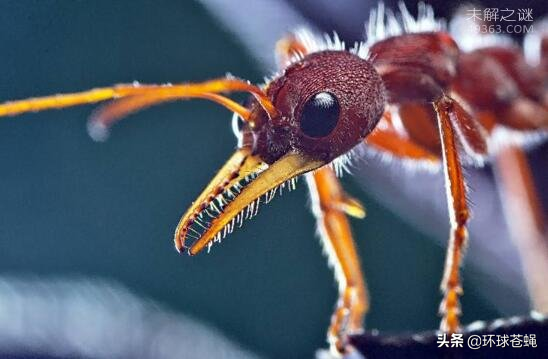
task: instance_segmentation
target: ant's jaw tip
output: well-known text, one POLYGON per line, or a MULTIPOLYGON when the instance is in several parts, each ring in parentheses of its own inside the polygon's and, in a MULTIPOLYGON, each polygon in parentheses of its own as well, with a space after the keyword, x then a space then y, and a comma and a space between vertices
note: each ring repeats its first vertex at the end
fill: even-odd
POLYGON ((103 142, 107 140, 109 136, 109 132, 110 132, 107 126, 101 122, 90 120, 87 124, 87 131, 89 135, 94 141, 99 142, 103 142))
POLYGON ((178 254, 182 256, 186 254, 186 255, 191 257, 195 255, 195 254, 192 253, 189 248, 183 248, 181 249, 176 247, 176 250, 178 254))
POLYGON ((178 254, 182 255, 185 254, 190 254, 188 248, 184 246, 175 245, 174 247, 178 254))

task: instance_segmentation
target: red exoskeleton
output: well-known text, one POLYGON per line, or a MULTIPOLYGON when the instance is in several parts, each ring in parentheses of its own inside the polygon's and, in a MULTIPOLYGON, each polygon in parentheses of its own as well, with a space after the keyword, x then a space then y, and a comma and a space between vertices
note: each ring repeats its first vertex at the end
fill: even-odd
MULTIPOLYGON (((444 171, 451 229, 442 284, 441 329, 448 332, 459 332, 459 297, 462 293, 459 268, 467 238, 466 224, 470 216, 463 165, 480 165, 493 158, 501 169, 502 184, 522 190, 525 201, 510 196, 509 214, 526 218, 527 242, 536 244, 538 267, 548 270, 548 252, 542 215, 522 149, 524 145, 544 140, 548 129, 548 96, 546 92, 548 40, 547 33, 535 33, 539 64, 529 64, 518 46, 496 44, 465 52, 434 18, 429 8, 425 7, 416 20, 403 7, 399 19, 379 8, 370 21, 367 41, 348 49, 337 37, 318 37, 303 29, 279 41, 276 51, 280 71, 264 84, 255 86, 241 79, 229 77, 193 84, 142 85, 138 83, 4 103, 0 105, 0 117, 113 100, 96 111, 89 121, 89 133, 96 139, 104 139, 110 126, 123 117, 152 105, 191 98, 209 99, 234 112, 233 125, 238 141, 238 149, 184 214, 175 231, 175 247, 193 256, 218 241, 255 214, 262 202, 269 202, 278 191, 301 175, 306 175, 320 234, 339 284, 339 300, 328 331, 328 339, 334 354, 351 350, 346 343, 348 335, 362 330, 363 318, 368 308, 368 296, 347 216, 363 217, 365 213, 359 202, 345 193, 336 177, 336 169, 344 168, 348 159, 365 149, 374 150, 399 160, 444 171), (223 95, 231 92, 246 92, 252 95, 244 106, 223 95)), ((548 311, 546 291, 539 276, 533 274, 527 278, 536 309, 548 311)))

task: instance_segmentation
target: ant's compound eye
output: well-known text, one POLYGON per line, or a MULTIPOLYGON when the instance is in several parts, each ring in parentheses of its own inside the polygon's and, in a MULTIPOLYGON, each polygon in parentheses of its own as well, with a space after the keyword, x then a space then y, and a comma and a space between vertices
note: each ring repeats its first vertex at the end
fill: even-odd
POLYGON ((340 107, 337 98, 332 94, 328 92, 320 92, 309 98, 302 109, 300 121, 300 128, 304 135, 315 138, 325 137, 333 131, 339 121, 340 107))

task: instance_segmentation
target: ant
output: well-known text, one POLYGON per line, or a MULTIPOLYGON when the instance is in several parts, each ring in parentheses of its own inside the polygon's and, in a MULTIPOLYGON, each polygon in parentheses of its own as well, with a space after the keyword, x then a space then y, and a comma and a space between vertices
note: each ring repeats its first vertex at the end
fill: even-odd
MULTIPOLYGON (((172 101, 197 98, 213 101, 233 112, 233 129, 238 140, 238 148, 180 219, 173 240, 178 251, 194 255, 210 247, 257 213, 261 203, 267 203, 286 186, 292 187, 296 178, 305 174, 320 235, 339 284, 339 299, 328 330, 328 341, 334 355, 349 353, 348 335, 363 331, 363 319, 368 309, 368 294, 347 216, 363 218, 366 210, 343 190, 336 175, 365 147, 418 168, 426 166, 444 171, 450 230, 442 284, 441 330, 450 333, 461 331, 459 298, 463 292, 459 271, 468 236, 467 226, 470 216, 463 165, 480 166, 493 159, 509 169, 503 173, 503 184, 523 188, 528 203, 519 213, 528 215, 529 236, 536 238, 543 235, 544 221, 522 147, 545 140, 548 128, 548 95, 545 90, 548 73, 548 33, 535 34, 531 41, 535 42, 539 64, 529 64, 517 45, 494 41, 470 51, 461 50, 456 39, 444 30, 444 23, 434 18, 432 8, 421 3, 417 19, 401 4, 398 17, 381 6, 371 14, 366 41, 349 48, 336 36, 319 37, 306 30, 299 30, 277 42, 276 53, 280 71, 260 86, 231 76, 198 83, 154 85, 124 84, 75 93, 33 98, 0 104, 0 117, 113 100, 92 113, 88 125, 89 134, 96 140, 105 140, 110 127, 125 116, 151 106, 172 101), (223 94, 243 91, 251 95, 245 104, 237 103, 223 94)), ((536 308, 547 310, 548 304, 540 280, 532 279, 529 284, 536 308)), ((540 255, 548 267, 546 245, 540 255)))

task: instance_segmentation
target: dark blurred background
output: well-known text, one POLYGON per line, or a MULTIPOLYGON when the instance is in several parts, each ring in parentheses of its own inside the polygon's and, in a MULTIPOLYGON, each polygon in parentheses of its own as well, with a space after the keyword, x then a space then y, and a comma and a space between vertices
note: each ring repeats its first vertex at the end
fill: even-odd
MULTIPOLYGON (((336 298, 336 286, 315 234, 314 221, 309 212, 306 187, 302 179, 296 191, 275 200, 250 221, 207 254, 190 257, 178 255, 172 245, 172 234, 179 217, 233 150, 236 142, 230 129, 230 113, 214 104, 197 101, 164 105, 139 113, 117 125, 107 143, 94 143, 86 134, 85 125, 91 106, 3 119, 0 124, 0 275, 35 275, 44 278, 80 275, 116 280, 137 294, 215 326, 232 339, 259 354, 272 358, 311 357, 316 349, 325 346, 325 333, 336 298)), ((268 72, 198 3, 174 1, 0 1, 0 101, 71 91, 137 80, 147 83, 198 81, 223 75, 227 72, 259 83, 268 72)), ((349 192, 361 198, 369 213, 364 221, 352 220, 371 294, 372 310, 367 319, 367 327, 390 331, 427 330, 438 326, 437 310, 444 249, 378 204, 347 176, 343 180, 349 192)), ((463 271, 466 287, 464 321, 495 318, 500 314, 494 306, 477 295, 476 277, 484 275, 469 267, 463 271)), ((298 1, 294 8, 322 28, 329 29, 329 14, 315 14, 309 2, 298 1)), ((449 14, 454 7, 438 1, 443 16, 449 14)), ((497 7, 517 6, 517 1, 497 2, 497 7)), ((349 29, 340 29, 349 39, 356 35, 349 29)), ((353 12, 367 20, 367 11, 353 12)), ((242 22, 246 21, 246 10, 241 8, 242 22)))

